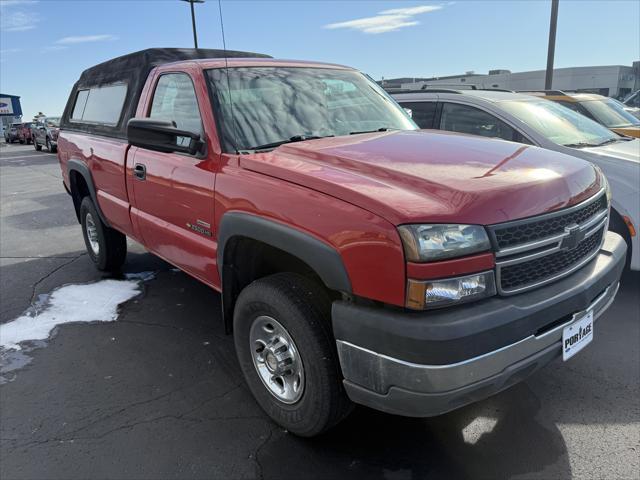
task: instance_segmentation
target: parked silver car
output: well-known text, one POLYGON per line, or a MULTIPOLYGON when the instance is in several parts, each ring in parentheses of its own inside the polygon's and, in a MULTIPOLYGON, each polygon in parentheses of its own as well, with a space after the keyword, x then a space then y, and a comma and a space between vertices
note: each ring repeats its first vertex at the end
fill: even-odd
POLYGON ((613 193, 611 222, 610 228, 623 236, 628 244, 630 269, 640 270, 640 240, 638 236, 640 223, 640 140, 618 135, 590 119, 557 103, 548 101, 538 97, 503 91, 483 90, 427 89, 418 91, 393 92, 392 96, 404 108, 410 110, 414 121, 423 129, 437 129, 501 139, 537 146, 578 157, 596 164, 603 170, 611 185, 613 193))
POLYGON ((32 137, 34 148, 39 151, 40 151, 44 145, 49 152, 54 153, 57 151, 57 145, 60 122, 60 117, 47 117, 34 124, 32 131, 32 137))

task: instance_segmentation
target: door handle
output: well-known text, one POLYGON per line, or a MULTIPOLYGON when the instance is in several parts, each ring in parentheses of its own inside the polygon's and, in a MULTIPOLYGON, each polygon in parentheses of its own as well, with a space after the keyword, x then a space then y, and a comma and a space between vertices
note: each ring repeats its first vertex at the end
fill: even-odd
POLYGON ((137 163, 139 164, 135 164, 133 172, 135 177, 140 180, 145 180, 146 178, 146 169, 145 165, 141 164, 137 163))

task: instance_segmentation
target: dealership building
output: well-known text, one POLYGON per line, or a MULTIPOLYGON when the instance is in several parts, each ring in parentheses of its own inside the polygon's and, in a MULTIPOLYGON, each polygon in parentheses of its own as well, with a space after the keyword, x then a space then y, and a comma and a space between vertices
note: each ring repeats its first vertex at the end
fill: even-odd
POLYGON ((12 123, 21 121, 22 115, 22 111, 20 101, 20 97, 15 95, 1 94, 0 92, 0 134, 4 135, 5 128, 12 123))
MULTIPOLYGON (((614 97, 622 97, 640 88, 640 61, 635 61, 632 66, 615 65, 562 68, 554 69, 553 76, 553 89, 594 93, 614 97)), ((410 78, 386 79, 380 82, 385 88, 420 89, 425 85, 432 86, 436 85, 450 87, 474 85, 478 88, 495 88, 511 90, 539 90, 544 89, 545 79, 545 70, 541 70, 513 73, 508 70, 492 70, 485 74, 477 74, 473 72, 468 72, 462 75, 426 78, 410 78)))

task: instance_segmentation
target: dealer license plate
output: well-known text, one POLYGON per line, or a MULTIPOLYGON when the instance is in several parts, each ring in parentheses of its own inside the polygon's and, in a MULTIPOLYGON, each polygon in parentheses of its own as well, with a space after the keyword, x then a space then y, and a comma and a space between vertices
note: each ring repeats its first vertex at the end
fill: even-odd
POLYGON ((591 342, 593 338, 593 310, 590 310, 581 318, 577 320, 572 324, 564 328, 562 340, 563 356, 563 360, 566 361, 576 354, 591 342))

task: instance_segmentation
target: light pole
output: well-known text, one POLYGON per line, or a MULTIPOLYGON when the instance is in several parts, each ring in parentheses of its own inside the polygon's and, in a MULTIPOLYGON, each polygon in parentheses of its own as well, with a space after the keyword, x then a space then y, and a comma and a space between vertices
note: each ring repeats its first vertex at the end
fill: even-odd
POLYGON ((556 35, 557 23, 559 0, 552 0, 549 36, 548 51, 547 63, 545 81, 545 90, 550 90, 552 87, 553 71, 556 35))
POLYGON ((180 0, 190 4, 191 15, 192 21, 192 25, 194 41, 194 45, 197 50, 198 47, 197 35, 195 17, 194 4, 197 3, 203 3, 206 1, 204 0, 180 0))

